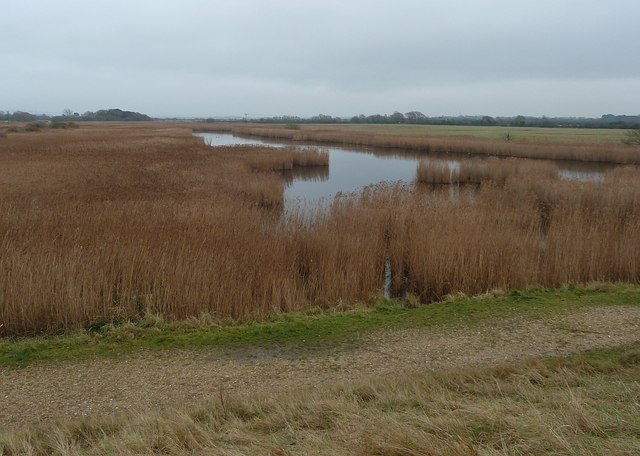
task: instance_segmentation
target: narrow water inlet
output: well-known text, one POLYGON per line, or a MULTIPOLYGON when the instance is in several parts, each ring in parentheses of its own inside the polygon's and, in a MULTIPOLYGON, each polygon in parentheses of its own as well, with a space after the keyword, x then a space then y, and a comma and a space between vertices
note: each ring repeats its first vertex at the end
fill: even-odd
POLYGON ((390 299, 391 297, 392 274, 392 270, 390 258, 387 254, 384 262, 383 275, 383 295, 385 299, 390 299))
MULTIPOLYGON (((420 156, 416 154, 365 149, 360 150, 337 147, 327 147, 323 145, 297 143, 293 146, 306 146, 321 147, 329 153, 330 167, 319 170, 311 169, 285 175, 284 206, 292 207, 298 204, 306 206, 316 206, 331 202, 337 194, 360 193, 365 187, 385 182, 411 183, 415 181, 415 172, 420 156)), ((261 145, 269 147, 283 147, 291 144, 264 141, 259 139, 238 137, 231 134, 198 133, 197 136, 202 137, 206 144, 214 147, 240 145, 261 145)))
MULTIPOLYGON (((285 176, 284 204, 289 208, 299 205, 310 207, 323 205, 331 202, 337 194, 360 193, 365 187, 381 183, 396 183, 413 184, 416 180, 416 171, 421 160, 435 160, 444 163, 452 174, 459 171, 462 163, 472 157, 462 154, 417 153, 403 150, 347 147, 336 147, 310 143, 293 143, 241 137, 228 133, 197 133, 196 136, 201 137, 206 144, 213 147, 241 145, 260 145, 270 147, 284 147, 289 145, 322 147, 329 152, 330 160, 329 169, 315 170, 305 170, 285 176)), ((613 169, 614 165, 598 163, 555 161, 552 163, 559 168, 559 177, 568 180, 578 180, 595 182, 602 181, 607 170, 613 169)), ((452 198, 458 197, 460 189, 452 186, 449 190, 452 198)), ((490 157, 473 156, 474 160, 482 162, 490 157)), ((541 160, 531 160, 537 162, 541 160)))

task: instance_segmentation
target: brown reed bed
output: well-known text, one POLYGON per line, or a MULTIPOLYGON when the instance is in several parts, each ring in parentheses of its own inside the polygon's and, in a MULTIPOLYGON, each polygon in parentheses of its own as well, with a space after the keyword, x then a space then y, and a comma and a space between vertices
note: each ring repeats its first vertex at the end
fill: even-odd
POLYGON ((373 126, 370 133, 351 129, 343 126, 311 126, 304 125, 295 130, 286 128, 282 125, 217 124, 210 127, 196 126, 196 128, 227 132, 242 135, 279 140, 310 142, 402 149, 426 153, 433 152, 443 152, 508 157, 556 160, 566 160, 626 164, 640 164, 640 148, 612 141, 592 142, 582 142, 519 140, 506 141, 465 136, 405 136, 380 133, 373 126))
POLYGON ((219 182, 227 188, 240 193, 260 207, 267 208, 281 207, 283 203, 284 179, 278 173, 297 170, 302 168, 329 167, 329 155, 327 151, 317 148, 310 147, 304 148, 267 148, 259 146, 234 146, 230 147, 217 147, 214 152, 221 169, 218 170, 219 182))
POLYGON ((560 169, 552 163, 518 159, 501 159, 490 157, 486 159, 464 159, 456 167, 442 160, 424 159, 419 162, 417 170, 417 182, 434 185, 443 184, 479 184, 483 182, 490 182, 496 185, 504 186, 508 179, 515 179, 527 176, 535 176, 540 179, 552 180, 558 178, 560 169))
POLYGON ((277 312, 376 301, 382 294, 385 261, 391 262, 393 296, 412 292, 427 302, 455 292, 474 294, 497 288, 507 289, 595 281, 639 282, 640 269, 640 181, 634 169, 611 174, 601 183, 568 182, 526 172, 500 186, 483 184, 470 198, 451 199, 445 190, 414 191, 398 187, 370 188, 360 196, 342 197, 310 219, 307 213, 282 213, 283 168, 324 163, 323 151, 298 152, 254 147, 208 148, 188 130, 157 123, 130 127, 91 125, 75 130, 12 135, 4 139, 0 154, 0 327, 3 334, 28 334, 134 318, 151 311, 176 320, 208 313, 218 319, 262 319, 277 312))
POLYGON ((256 146, 249 148, 243 146, 239 148, 250 168, 257 171, 279 171, 292 170, 297 167, 313 167, 320 166, 325 167, 329 166, 329 155, 327 151, 319 148, 311 147, 298 148, 294 147, 279 148, 271 150, 265 153, 265 147, 256 146))
POLYGON ((427 159, 424 159, 419 162, 417 170, 417 182, 434 185, 457 183, 458 178, 454 175, 454 171, 447 162, 427 159))

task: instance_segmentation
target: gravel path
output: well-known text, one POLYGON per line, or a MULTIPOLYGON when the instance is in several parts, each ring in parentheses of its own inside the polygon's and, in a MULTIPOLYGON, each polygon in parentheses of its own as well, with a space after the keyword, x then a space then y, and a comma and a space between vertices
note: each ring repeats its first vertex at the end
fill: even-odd
POLYGON ((0 428, 14 428, 22 425, 87 416, 98 416, 126 411, 140 412, 145 410, 200 403, 231 393, 274 392, 291 389, 315 387, 338 380, 347 381, 361 377, 416 370, 493 365, 530 357, 561 355, 593 348, 640 342, 640 307, 616 306, 612 307, 583 309, 550 321, 519 318, 487 323, 470 329, 462 327, 402 330, 370 334, 356 347, 295 353, 266 349, 246 351, 229 354, 216 348, 192 350, 170 350, 158 352, 142 352, 117 359, 102 359, 46 365, 35 365, 22 369, 0 371, 0 428))

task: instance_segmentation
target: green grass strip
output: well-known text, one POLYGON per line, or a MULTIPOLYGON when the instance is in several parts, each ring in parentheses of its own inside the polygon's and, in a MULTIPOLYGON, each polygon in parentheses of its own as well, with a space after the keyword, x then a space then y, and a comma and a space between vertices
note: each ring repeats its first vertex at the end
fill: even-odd
POLYGON ((153 350, 179 348, 218 347, 225 349, 239 349, 253 347, 325 348, 339 344, 356 344, 361 334, 380 330, 440 326, 470 326, 490 320, 521 316, 527 318, 543 318, 589 306, 640 305, 640 286, 623 284, 592 287, 567 287, 559 289, 535 289, 512 292, 501 296, 487 295, 471 298, 463 297, 408 309, 394 301, 381 301, 374 307, 344 311, 312 310, 306 312, 283 314, 263 322, 249 322, 218 325, 204 322, 167 322, 157 319, 144 319, 139 322, 105 326, 97 330, 75 330, 56 335, 7 339, 0 340, 0 367, 25 367, 35 362, 93 358, 101 356, 119 356, 139 350, 153 350))

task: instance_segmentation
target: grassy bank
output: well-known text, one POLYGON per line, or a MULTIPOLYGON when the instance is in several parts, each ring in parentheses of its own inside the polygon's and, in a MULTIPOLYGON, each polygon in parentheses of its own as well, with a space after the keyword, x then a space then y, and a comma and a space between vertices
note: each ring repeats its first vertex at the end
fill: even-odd
POLYGON ((424 127, 366 125, 362 126, 328 125, 301 125, 296 130, 280 124, 230 124, 220 123, 193 127, 203 131, 211 130, 278 140, 327 143, 344 145, 402 149, 424 153, 437 152, 540 159, 581 161, 626 164, 640 164, 640 154, 637 147, 622 144, 624 133, 620 131, 585 136, 572 129, 558 130, 555 135, 537 129, 509 130, 501 130, 497 127, 481 127, 469 130, 447 127, 443 129, 431 129, 424 127))
POLYGON ((567 287, 556 290, 535 289, 508 293, 494 293, 472 298, 460 297, 433 304, 411 307, 409 303, 400 304, 394 301, 380 301, 377 306, 346 310, 339 308, 328 310, 317 309, 306 312, 281 315, 261 323, 220 323, 207 316, 180 322, 168 322, 156 317, 146 317, 134 322, 96 327, 43 337, 4 339, 0 341, 0 367, 15 368, 38 362, 85 359, 90 357, 117 356, 143 349, 152 350, 179 348, 218 347, 224 349, 262 346, 267 347, 279 346, 306 351, 311 351, 341 344, 356 345, 362 334, 374 331, 418 327, 458 325, 472 326, 494 319, 502 319, 516 316, 534 318, 551 316, 587 306, 640 305, 640 286, 622 284, 616 285, 602 284, 589 287, 567 287))
POLYGON ((640 446, 640 411, 637 399, 640 395, 640 345, 595 351, 565 358, 543 359, 483 369, 455 369, 436 373, 420 372, 386 378, 366 379, 351 385, 331 384, 314 390, 273 395, 234 396, 223 392, 209 404, 193 408, 91 419, 0 434, 0 454, 7 456, 26 454, 40 455, 159 454, 177 455, 194 454, 292 455, 296 454, 369 455, 502 455, 547 454, 581 455, 588 454, 635 454, 640 446))

